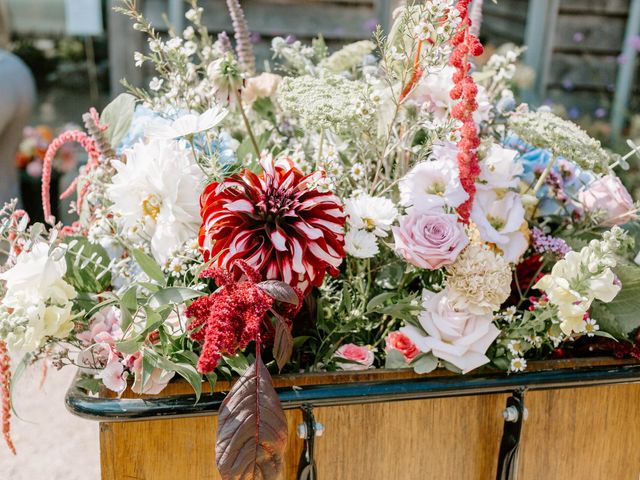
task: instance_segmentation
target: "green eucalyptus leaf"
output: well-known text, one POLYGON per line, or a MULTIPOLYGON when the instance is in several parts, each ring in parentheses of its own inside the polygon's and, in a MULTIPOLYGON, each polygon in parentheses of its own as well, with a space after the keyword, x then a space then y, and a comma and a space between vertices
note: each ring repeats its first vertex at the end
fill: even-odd
POLYGON ((376 308, 384 304, 388 300, 394 297, 395 293, 391 292, 386 292, 378 295, 372 298, 368 303, 366 307, 367 312, 371 312, 376 308))
POLYGON ((111 279, 111 274, 109 268, 110 259, 106 251, 102 246, 89 242, 87 238, 83 237, 66 237, 67 250, 65 257, 67 268, 65 279, 79 292, 100 293, 106 290, 110 287, 111 279))
POLYGON ((149 297, 149 305, 153 308, 157 308, 161 306, 173 304, 183 304, 189 300, 203 296, 203 292, 194 289, 183 287, 167 287, 169 288, 160 289, 149 297))
POLYGON ((431 354, 425 354, 419 356, 410 363, 416 373, 420 374, 424 374, 429 373, 435 370, 438 366, 438 360, 431 354))
POLYGON ((407 368, 407 364, 404 355, 399 351, 395 349, 391 349, 386 352, 385 365, 385 369, 396 369, 407 368))
POLYGON ((149 255, 142 251, 138 249, 133 249, 131 253, 135 260, 143 271, 145 273, 149 276, 149 278, 163 285, 165 284, 166 280, 161 268, 153 258, 149 255))
POLYGON ((107 125, 105 132, 105 137, 114 148, 118 146, 128 131, 130 127, 135 108, 136 100, 133 95, 126 93, 122 93, 106 106, 101 115, 101 122, 107 125))

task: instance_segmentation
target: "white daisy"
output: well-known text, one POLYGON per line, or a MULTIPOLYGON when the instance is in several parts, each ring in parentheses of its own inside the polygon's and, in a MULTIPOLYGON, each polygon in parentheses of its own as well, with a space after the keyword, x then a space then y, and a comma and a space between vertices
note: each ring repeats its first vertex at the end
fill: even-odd
POLYGON ((514 355, 521 355, 523 352, 523 348, 522 343, 518 340, 512 340, 508 343, 507 347, 510 352, 514 355))
POLYGON ((351 175, 354 180, 358 181, 365 177, 364 176, 365 174, 365 170, 363 164, 358 162, 358 163, 353 164, 353 165, 350 170, 351 175))
POLYGON ((587 334, 588 337, 593 337, 600 328, 595 319, 589 318, 586 321, 585 330, 587 334))
POLYGON ((515 357, 511 359, 510 370, 513 372, 521 372, 525 370, 527 366, 527 363, 525 359, 520 357, 515 357))
POLYGON ((345 212, 348 216, 348 223, 354 229, 370 232, 379 237, 383 237, 387 235, 398 214, 398 212, 392 201, 383 197, 373 197, 367 194, 361 194, 345 200, 345 212))
POLYGON ((350 255, 357 258, 373 258, 379 251, 376 236, 373 234, 363 230, 349 230, 345 236, 345 252, 350 255))

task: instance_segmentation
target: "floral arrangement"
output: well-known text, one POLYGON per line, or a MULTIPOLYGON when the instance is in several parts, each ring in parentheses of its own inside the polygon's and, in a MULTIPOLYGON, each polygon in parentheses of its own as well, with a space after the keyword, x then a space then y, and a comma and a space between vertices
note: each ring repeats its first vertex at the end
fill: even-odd
POLYGON ((0 274, 0 350, 4 391, 4 434, 9 444, 9 352, 23 367, 44 358, 58 368, 74 364, 87 374, 82 383, 88 390, 158 394, 176 375, 191 383, 199 399, 203 383, 239 375, 220 412, 216 461, 224 479, 259 470, 270 479, 281 469, 287 426, 269 376, 274 372, 411 368, 422 374, 441 367, 462 374, 482 367, 520 373, 531 359, 602 353, 639 357, 640 267, 635 264, 638 208, 613 171, 636 152, 621 158, 610 154, 578 127, 545 111, 518 105, 509 87, 519 51, 492 57, 482 69, 473 64, 483 47, 470 30, 469 1, 431 0, 397 9, 389 35, 377 30, 372 41, 357 42, 330 54, 320 37, 309 46, 286 38, 273 39, 273 65, 257 75, 246 23, 237 0, 227 0, 235 30, 235 48, 224 32, 212 39, 202 21, 203 10, 194 3, 185 16, 191 25, 164 38, 128 3, 121 9, 149 39, 149 53, 135 53, 136 65, 153 64, 157 73, 146 90, 131 86, 99 115, 95 110, 84 116, 86 131, 67 132, 60 139, 80 142, 90 156, 75 184, 77 223, 63 227, 49 214, 47 181, 42 195, 49 225, 33 224, 12 204, 4 206, 0 233, 8 245, 7 260, 0 274))

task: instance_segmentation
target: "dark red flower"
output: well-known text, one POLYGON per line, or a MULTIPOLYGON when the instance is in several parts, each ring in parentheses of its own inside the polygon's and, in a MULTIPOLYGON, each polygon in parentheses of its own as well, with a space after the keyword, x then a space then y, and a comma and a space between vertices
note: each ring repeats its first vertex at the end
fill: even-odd
POLYGON ((261 161, 264 172, 259 176, 247 170, 220 183, 213 183, 207 186, 201 198, 201 213, 203 221, 198 240, 206 260, 212 259, 215 266, 225 269, 233 269, 235 260, 244 260, 264 278, 281 280, 299 289, 305 294, 314 286, 319 286, 327 272, 336 276, 344 255, 344 230, 345 217, 340 199, 332 193, 319 191, 316 183, 324 177, 320 171, 305 177, 287 158, 277 164, 269 157, 263 157, 261 161))

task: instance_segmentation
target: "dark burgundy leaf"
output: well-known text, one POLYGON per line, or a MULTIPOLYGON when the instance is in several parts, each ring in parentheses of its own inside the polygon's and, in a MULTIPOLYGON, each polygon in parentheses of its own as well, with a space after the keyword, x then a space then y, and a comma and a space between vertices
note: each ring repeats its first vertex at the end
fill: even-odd
POLYGON ((283 317, 272 310, 271 312, 274 316, 275 320, 275 335, 273 349, 273 354, 279 369, 282 370, 291 357, 294 343, 290 328, 289 326, 283 317))
POLYGON ((292 304, 297 306, 299 302, 298 296, 293 288, 289 285, 283 282, 276 280, 268 280, 258 283, 257 286, 259 287, 274 299, 278 301, 292 304))
POLYGON ((256 361, 235 384, 223 402, 219 411, 216 451, 217 466, 223 480, 276 480, 282 472, 284 453, 286 449, 288 435, 287 424, 278 396, 273 387, 269 373, 258 354, 256 361))

